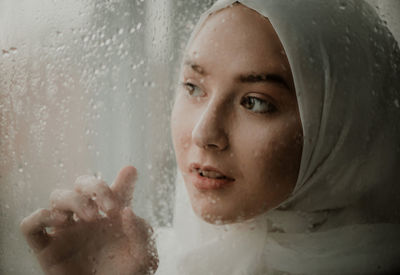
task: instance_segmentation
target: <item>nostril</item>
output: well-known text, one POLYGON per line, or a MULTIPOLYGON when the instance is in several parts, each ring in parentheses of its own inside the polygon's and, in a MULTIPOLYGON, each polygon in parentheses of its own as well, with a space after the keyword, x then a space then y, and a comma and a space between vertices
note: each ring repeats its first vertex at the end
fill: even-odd
POLYGON ((209 150, 214 150, 219 148, 219 146, 215 144, 206 144, 205 146, 204 144, 204 149, 209 150))

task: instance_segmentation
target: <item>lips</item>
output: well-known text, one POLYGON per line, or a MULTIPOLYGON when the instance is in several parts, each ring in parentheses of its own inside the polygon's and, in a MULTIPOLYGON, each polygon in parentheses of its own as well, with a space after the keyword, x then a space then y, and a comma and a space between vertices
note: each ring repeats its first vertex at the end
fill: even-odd
POLYGON ((196 163, 190 164, 190 172, 194 177, 192 181, 195 187, 202 190, 219 189, 233 183, 235 179, 225 174, 217 168, 210 166, 204 166, 196 163))
POLYGON ((200 176, 209 178, 218 179, 225 179, 228 178, 224 175, 220 173, 215 171, 209 170, 196 169, 196 171, 200 176))

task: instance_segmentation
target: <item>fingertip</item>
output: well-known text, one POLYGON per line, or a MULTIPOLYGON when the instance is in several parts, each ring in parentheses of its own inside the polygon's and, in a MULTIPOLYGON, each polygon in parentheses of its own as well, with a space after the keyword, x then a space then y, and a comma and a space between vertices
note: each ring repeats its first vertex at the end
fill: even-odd
POLYGON ((122 177, 128 180, 135 181, 137 177, 137 169, 133 166, 125 166, 124 169, 123 167, 119 173, 122 177))
POLYGON ((135 167, 131 166, 126 166, 120 171, 115 181, 111 186, 112 191, 115 192, 115 193, 120 200, 122 204, 123 205, 127 206, 131 200, 133 196, 134 184, 137 178, 137 171, 135 167))

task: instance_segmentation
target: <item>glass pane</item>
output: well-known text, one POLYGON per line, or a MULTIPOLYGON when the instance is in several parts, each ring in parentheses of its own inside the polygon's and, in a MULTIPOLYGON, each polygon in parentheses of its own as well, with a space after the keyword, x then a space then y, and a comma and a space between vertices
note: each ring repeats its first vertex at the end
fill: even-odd
POLYGON ((23 218, 39 208, 49 208, 49 195, 55 189, 71 189, 77 176, 86 174, 99 176, 111 184, 119 170, 126 165, 135 165, 140 173, 135 189, 133 205, 137 214, 145 218, 154 226, 169 225, 172 217, 175 165, 169 131, 169 115, 173 101, 179 58, 188 36, 200 13, 211 5, 213 1, 164 1, 92 0, 62 2, 49 0, 27 1, 0 0, 0 7, 0 218, 0 274, 42 274, 19 229, 19 224, 23 218))
MULTIPOLYGON (((187 220, 185 215, 192 210, 187 196, 181 201, 180 190, 176 190, 177 165, 171 139, 171 112, 175 99, 180 68, 187 42, 202 13, 213 5, 215 0, 198 1, 194 0, 74 0, 66 1, 44 0, 0 0, 0 274, 42 274, 41 268, 19 229, 22 219, 38 209, 51 207, 49 197, 54 189, 73 189, 76 178, 82 175, 91 175, 112 184, 119 170, 126 165, 135 165, 139 175, 131 205, 137 215, 144 218, 154 229, 171 228, 176 223, 175 237, 193 251, 187 254, 186 271, 195 268, 198 275, 228 269, 243 262, 239 261, 227 266, 231 260, 226 254, 252 264, 254 254, 246 253, 263 242, 265 236, 255 229, 261 224, 246 225, 252 229, 241 234, 247 223, 239 220, 239 227, 219 226, 222 221, 216 220, 217 230, 199 219, 187 220), (235 250, 238 246, 245 251, 235 250)), ((385 1, 366 0, 376 11, 399 42, 400 39, 400 4, 399 0, 385 1)), ((276 223, 263 221, 261 225, 268 229, 268 233, 284 233, 282 220, 290 227, 301 219, 303 228, 312 225, 320 226, 324 218, 321 214, 308 216, 295 212, 278 218, 276 223)), ((247 98, 239 104, 248 108, 263 107, 270 111, 275 108, 254 98, 247 98)), ((192 167, 202 177, 227 179, 218 172, 192 167)), ((350 44, 358 41, 352 36, 343 36, 341 41, 350 44)), ((241 197, 234 203, 243 204, 252 201, 253 197, 241 197)), ((348 3, 339 1, 338 11, 345 11, 348 3)), ((273 75, 272 82, 286 85, 283 80, 273 75)), ((287 266, 286 262, 275 259, 274 265, 287 266)), ((350 59, 345 47, 339 54, 350 59)), ((305 56, 306 63, 314 63, 312 57, 305 56)), ((399 98, 391 102, 400 109, 399 98)), ((252 152, 252 158, 258 157, 260 152, 252 152)), ((185 86, 191 94, 195 87, 185 86)), ((207 202, 216 205, 218 201, 213 199, 207 202)), ((176 249, 173 242, 168 248, 176 249)), ((182 274, 195 274, 189 271, 182 274)))

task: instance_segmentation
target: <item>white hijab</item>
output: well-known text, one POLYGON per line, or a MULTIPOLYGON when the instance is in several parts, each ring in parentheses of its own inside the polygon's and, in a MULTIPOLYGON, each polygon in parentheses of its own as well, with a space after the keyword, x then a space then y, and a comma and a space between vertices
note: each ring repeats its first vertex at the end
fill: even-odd
MULTIPOLYGON (((303 129, 304 141, 300 170, 296 186, 291 197, 275 209, 246 222, 224 226, 208 225, 193 213, 182 179, 178 174, 174 222, 173 229, 159 237, 160 268, 157 274, 318 274, 394 274, 400 271, 400 182, 399 178, 400 160, 400 57, 398 46, 387 28, 368 4, 361 0, 305 0, 301 1, 285 0, 242 0, 242 4, 256 11, 269 19, 284 46, 292 70, 303 129)), ((197 33, 203 23, 210 14, 235 2, 231 0, 221 0, 202 16, 193 34, 197 33)))

